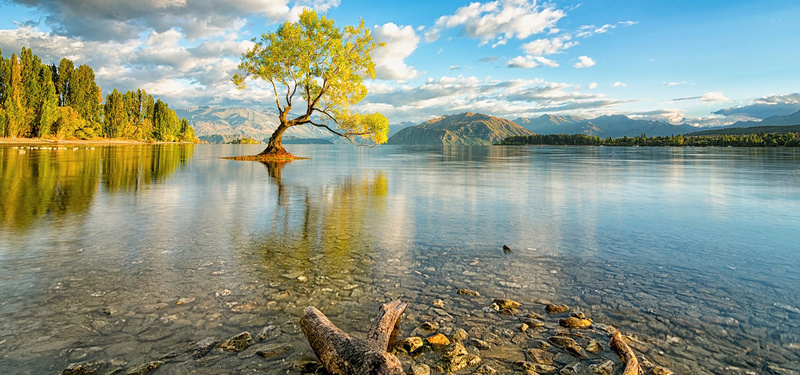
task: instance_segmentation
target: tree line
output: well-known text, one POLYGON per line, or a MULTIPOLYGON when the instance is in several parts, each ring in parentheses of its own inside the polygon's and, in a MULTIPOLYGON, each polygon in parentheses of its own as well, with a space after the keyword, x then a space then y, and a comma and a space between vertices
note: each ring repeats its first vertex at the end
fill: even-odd
POLYGON ((143 89, 121 93, 115 89, 105 97, 105 104, 100 86, 96 84, 94 70, 87 65, 75 66, 72 60, 63 57, 58 65, 45 63, 28 48, 23 47, 19 57, 15 54, 6 59, 0 50, 0 137, 63 138, 93 139, 98 137, 131 139, 146 141, 187 141, 192 143, 195 139, 194 130, 185 119, 180 119, 168 105, 160 100, 156 100, 143 89))
POLYGON ((707 147, 711 146, 722 147, 732 146, 737 147, 800 147, 800 133, 783 133, 785 134, 765 133, 741 135, 724 135, 690 136, 678 135, 668 136, 648 137, 644 134, 638 137, 603 138, 581 134, 575 134, 571 135, 557 134, 522 136, 513 136, 505 138, 500 144, 505 145, 572 145, 615 146, 684 146, 707 147))

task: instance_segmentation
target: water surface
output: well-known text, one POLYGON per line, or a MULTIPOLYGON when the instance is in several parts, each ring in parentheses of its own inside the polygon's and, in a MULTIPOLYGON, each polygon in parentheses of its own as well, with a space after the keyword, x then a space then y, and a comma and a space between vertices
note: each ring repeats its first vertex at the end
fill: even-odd
MULTIPOLYGON (((122 146, 50 148, 0 146, 0 370, 4 373, 54 373, 79 360, 113 360, 122 367, 155 360, 172 351, 180 351, 207 336, 226 338, 245 330, 255 333, 267 324, 281 327, 280 341, 294 345, 283 363, 233 357, 158 370, 167 373, 187 372, 203 366, 220 371, 254 369, 286 373, 286 362, 312 356, 295 324, 305 306, 316 305, 346 331, 364 332, 378 305, 396 297, 411 302, 401 336, 428 317, 431 300, 440 299, 460 305, 455 289, 477 289, 490 305, 492 298, 507 297, 535 307, 547 302, 566 303, 607 324, 611 324, 658 347, 646 355, 680 373, 730 373, 734 367, 759 373, 778 368, 800 371, 800 254, 797 231, 800 226, 800 153, 793 149, 550 147, 380 147, 373 149, 333 146, 292 145, 291 152, 312 158, 281 165, 230 161, 219 157, 257 153, 258 145, 122 146), (504 243, 515 251, 504 255, 504 243)), ((464 324, 456 314, 450 324, 464 324)))

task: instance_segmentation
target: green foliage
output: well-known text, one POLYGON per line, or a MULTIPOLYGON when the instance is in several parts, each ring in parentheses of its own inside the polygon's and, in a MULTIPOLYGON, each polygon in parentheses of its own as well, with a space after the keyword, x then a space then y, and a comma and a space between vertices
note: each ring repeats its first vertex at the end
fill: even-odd
POLYGON ((248 137, 246 137, 227 142, 230 144, 259 144, 262 143, 258 141, 248 137))
POLYGON ((87 65, 81 65, 76 69, 73 62, 65 58, 61 59, 58 66, 45 64, 29 49, 23 47, 19 57, 15 54, 8 59, 0 57, 0 137, 45 137, 90 139, 98 137, 134 139, 139 140, 179 141, 192 142, 196 141, 193 129, 186 120, 182 120, 160 100, 157 111, 154 98, 143 90, 122 94, 115 89, 107 97, 104 105, 101 89, 96 83, 93 69, 87 65))
POLYGON ((504 145, 582 145, 625 146, 687 146, 704 147, 708 146, 723 147, 731 146, 736 147, 800 147, 800 133, 787 132, 782 134, 768 133, 737 135, 690 136, 681 135, 665 137, 648 137, 644 135, 637 137, 629 137, 600 139, 599 137, 594 137, 581 134, 569 135, 560 134, 550 135, 516 136, 505 139, 499 144, 504 145))
POLYGON ((387 142, 388 119, 380 113, 362 114, 354 112, 351 107, 361 101, 367 95, 367 89, 363 82, 364 78, 374 78, 375 68, 369 53, 381 45, 374 42, 370 32, 362 20, 358 26, 345 26, 343 30, 335 26, 333 20, 309 10, 304 10, 297 22, 286 22, 273 33, 263 34, 260 40, 253 40, 256 44, 244 54, 238 67, 244 74, 236 73, 232 79, 239 89, 244 89, 247 79, 260 79, 270 84, 279 114, 280 124, 273 137, 280 147, 280 136, 288 127, 307 124, 324 128, 333 133, 351 140, 357 136, 370 139, 376 144, 387 142), (291 119, 289 114, 295 104, 295 95, 301 98, 299 115, 291 119))

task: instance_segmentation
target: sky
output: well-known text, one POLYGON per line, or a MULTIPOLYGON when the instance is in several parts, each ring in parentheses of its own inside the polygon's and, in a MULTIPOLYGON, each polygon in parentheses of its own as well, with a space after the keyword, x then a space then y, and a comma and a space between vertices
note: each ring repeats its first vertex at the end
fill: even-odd
POLYGON ((57 63, 62 57, 91 66, 104 93, 142 88, 176 108, 206 105, 275 110, 269 88, 261 81, 240 92, 231 82, 242 53, 252 46, 251 39, 275 30, 282 22, 295 21, 304 7, 328 14, 340 26, 357 24, 362 18, 376 39, 387 44, 373 53, 377 79, 367 81, 369 95, 356 109, 387 114, 391 124, 418 123, 444 115, 466 112, 479 112, 510 119, 548 114, 593 117, 613 114, 701 126, 711 126, 794 113, 800 108, 800 0, 657 0, 568 0, 547 2, 526 0, 469 1, 429 0, 377 1, 333 0, 0 0, 0 48, 5 58, 27 46, 45 62, 57 63))

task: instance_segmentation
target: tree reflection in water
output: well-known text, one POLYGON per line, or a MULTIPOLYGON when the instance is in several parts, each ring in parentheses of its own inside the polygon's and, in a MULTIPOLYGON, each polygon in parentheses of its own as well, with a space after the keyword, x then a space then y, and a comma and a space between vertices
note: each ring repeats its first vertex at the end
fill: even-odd
POLYGON ((283 277, 294 278, 300 276, 329 278, 341 283, 352 282, 354 277, 367 275, 375 262, 372 257, 378 256, 373 251, 381 235, 377 228, 385 213, 388 184, 386 175, 380 171, 371 174, 341 178, 331 183, 322 185, 317 189, 285 182, 282 177, 282 171, 288 162, 261 162, 267 167, 271 183, 278 188, 278 201, 271 227, 258 241, 264 266, 272 273, 280 273, 283 277))

